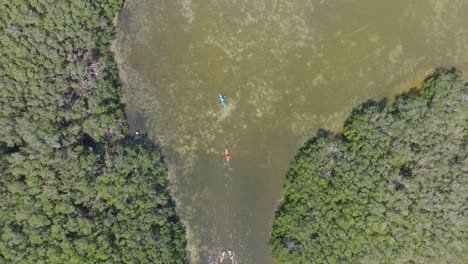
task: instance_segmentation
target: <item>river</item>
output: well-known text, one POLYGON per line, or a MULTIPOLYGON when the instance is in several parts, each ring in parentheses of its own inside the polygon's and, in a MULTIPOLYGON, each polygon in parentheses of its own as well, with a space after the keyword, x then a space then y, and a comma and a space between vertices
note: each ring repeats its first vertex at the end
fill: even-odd
POLYGON ((146 133, 161 146, 167 161, 171 178, 171 188, 177 204, 180 217, 186 226, 191 260, 195 263, 218 263, 221 252, 232 248, 237 263, 274 264, 269 252, 268 243, 274 211, 279 201, 285 173, 297 149, 320 128, 339 132, 346 117, 353 107, 370 99, 391 98, 403 90, 417 85, 432 69, 442 66, 455 66, 464 71, 468 68, 468 0, 288 0, 128 0, 118 19, 116 40, 114 44, 124 88, 124 98, 131 130, 146 133), (228 164, 224 159, 224 146, 230 147, 232 158, 228 164), (217 93, 225 94, 227 106, 222 108, 217 93))

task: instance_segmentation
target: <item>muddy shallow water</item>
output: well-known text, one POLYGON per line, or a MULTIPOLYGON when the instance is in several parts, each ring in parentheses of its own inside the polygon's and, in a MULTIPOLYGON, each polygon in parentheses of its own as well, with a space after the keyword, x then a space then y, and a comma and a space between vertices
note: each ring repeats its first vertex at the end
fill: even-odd
POLYGON ((273 263, 267 246, 275 207, 280 197, 284 176, 296 150, 321 127, 338 132, 352 107, 369 99, 390 98, 404 89, 417 84, 431 69, 441 66, 455 66, 461 69, 468 69, 468 0, 396 0, 392 1, 360 0, 293 0, 287 1, 265 0, 129 0, 119 18, 115 49, 125 90, 124 98, 132 131, 145 132, 162 146, 169 165, 178 211, 187 229, 192 261, 196 263, 218 263, 221 252, 230 248, 234 251, 237 263, 273 263), (228 164, 223 157, 225 145, 231 149, 232 159, 228 164), (217 98, 221 91, 229 103, 224 109, 217 98))

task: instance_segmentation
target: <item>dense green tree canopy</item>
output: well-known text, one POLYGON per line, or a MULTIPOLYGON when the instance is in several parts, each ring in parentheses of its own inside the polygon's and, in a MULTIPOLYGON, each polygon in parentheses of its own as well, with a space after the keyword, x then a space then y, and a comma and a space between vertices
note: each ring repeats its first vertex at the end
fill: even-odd
POLYGON ((122 6, 123 0, 17 0, 13 1, 0 1, 0 41, 1 45, 0 74, 0 263, 185 263, 185 240, 183 230, 175 215, 173 203, 167 190, 166 169, 158 151, 147 139, 125 137, 127 129, 115 62, 108 48, 113 32, 111 20, 122 6))
POLYGON ((468 174, 467 151, 468 85, 455 70, 438 70, 423 82, 420 96, 409 93, 399 96, 394 104, 368 103, 356 108, 346 122, 343 135, 332 135, 321 133, 300 150, 287 175, 282 204, 276 212, 271 241, 271 247, 275 258, 281 263, 468 263, 468 222, 467 193, 468 174))

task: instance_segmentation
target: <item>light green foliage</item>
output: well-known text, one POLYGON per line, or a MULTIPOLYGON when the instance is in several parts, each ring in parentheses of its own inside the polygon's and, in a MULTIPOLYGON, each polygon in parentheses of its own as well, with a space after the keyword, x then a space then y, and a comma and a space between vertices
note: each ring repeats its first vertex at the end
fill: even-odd
POLYGON ((440 69, 424 81, 421 97, 410 93, 399 96, 394 104, 369 103, 355 109, 346 123, 343 135, 332 136, 322 132, 299 151, 288 172, 282 204, 276 213, 271 240, 272 252, 279 263, 468 263, 468 228, 467 187, 468 179, 467 146, 468 86, 456 71, 440 69))
POLYGON ((0 62, 0 263, 185 263, 185 242, 183 230, 175 215, 173 203, 167 190, 166 170, 158 150, 144 138, 124 138, 127 129, 115 62, 107 47, 114 32, 109 20, 122 8, 123 1, 89 0, 20 0, 16 1, 0 1, 0 40, 2 44, 0 62))

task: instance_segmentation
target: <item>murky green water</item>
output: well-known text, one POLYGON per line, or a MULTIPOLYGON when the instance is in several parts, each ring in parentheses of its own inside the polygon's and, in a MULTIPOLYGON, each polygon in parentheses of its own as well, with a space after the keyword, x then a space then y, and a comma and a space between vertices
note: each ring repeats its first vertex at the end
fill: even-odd
POLYGON ((462 69, 468 69, 468 0, 294 0, 285 1, 267 0, 129 0, 120 17, 116 46, 126 93, 125 97, 131 128, 147 133, 161 144, 169 162, 174 184, 173 188, 181 216, 188 228, 190 248, 193 262, 216 263, 222 250, 233 249, 238 263, 273 263, 267 246, 274 209, 279 199, 284 176, 297 148, 319 128, 338 130, 352 107, 366 100, 391 97, 405 87, 416 84, 430 70, 439 66, 456 66, 462 69), (233 155, 230 164, 224 162, 223 150, 228 145, 233 155), (222 108, 217 97, 220 91, 225 94, 229 106, 222 108))

